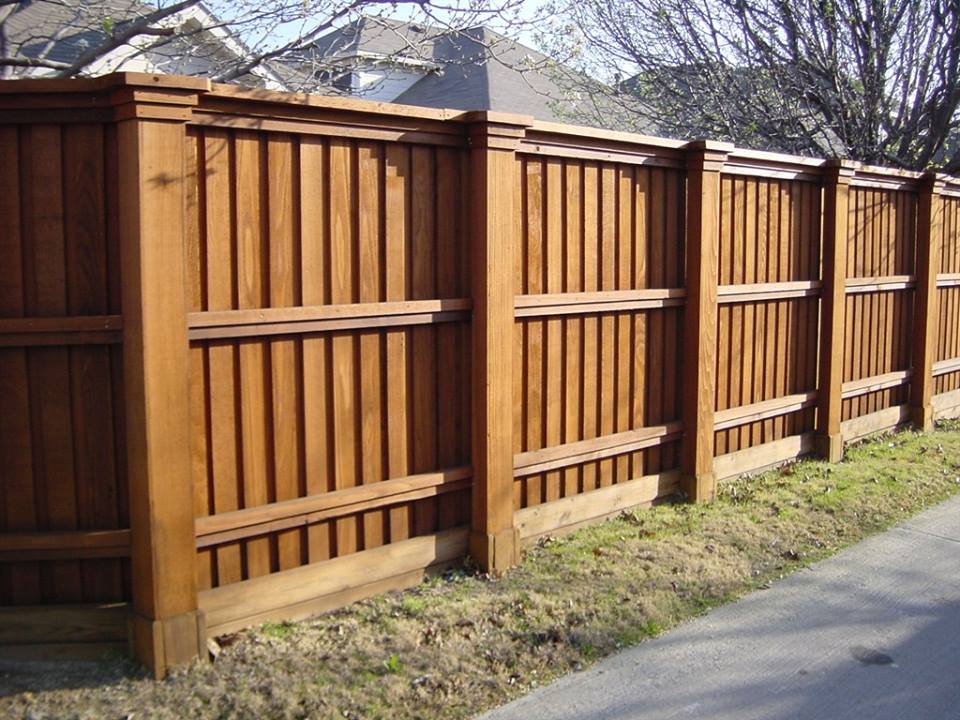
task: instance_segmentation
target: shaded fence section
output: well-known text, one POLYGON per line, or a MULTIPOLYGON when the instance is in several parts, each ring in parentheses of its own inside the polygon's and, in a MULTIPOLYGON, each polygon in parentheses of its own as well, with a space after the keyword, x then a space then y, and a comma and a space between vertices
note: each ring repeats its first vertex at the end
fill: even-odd
POLYGON ((720 143, 688 143, 550 124, 498 113, 462 113, 236 89, 195 79, 123 74, 93 80, 0 82, 0 555, 0 653, 22 657, 99 652, 126 644, 158 674, 205 651, 205 639, 268 619, 301 617, 413 582, 470 554, 485 570, 501 571, 518 561, 521 544, 679 493, 697 501, 713 498, 717 480, 816 452, 836 461, 845 442, 913 420, 922 426, 960 413, 960 185, 948 178, 748 151, 720 143))

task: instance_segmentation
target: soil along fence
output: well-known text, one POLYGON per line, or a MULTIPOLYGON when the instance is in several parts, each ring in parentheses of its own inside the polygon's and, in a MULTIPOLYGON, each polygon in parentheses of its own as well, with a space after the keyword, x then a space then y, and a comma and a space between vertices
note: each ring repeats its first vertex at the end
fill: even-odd
POLYGON ((711 499, 718 479, 816 452, 836 461, 845 442, 904 423, 960 414, 960 183, 949 178, 735 149, 723 143, 673 141, 556 125, 498 113, 444 111, 239 89, 180 77, 120 74, 92 80, 0 82, 0 656, 98 653, 125 645, 159 674, 204 652, 206 638, 269 619, 301 617, 403 585, 470 555, 485 569, 501 571, 517 561, 522 543, 682 491, 695 500, 711 499))

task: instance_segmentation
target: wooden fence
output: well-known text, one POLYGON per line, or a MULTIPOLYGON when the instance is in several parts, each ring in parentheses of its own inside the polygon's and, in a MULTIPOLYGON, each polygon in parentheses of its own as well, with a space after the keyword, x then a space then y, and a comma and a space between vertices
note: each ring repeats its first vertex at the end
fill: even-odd
POLYGON ((845 443, 911 420, 927 429, 935 417, 960 416, 960 183, 945 177, 740 150, 722 143, 673 141, 551 124, 498 113, 441 111, 240 89, 188 78, 119 74, 93 80, 0 82, 0 654, 23 657, 98 652, 126 644, 158 674, 205 652, 206 638, 269 619, 303 617, 370 594, 405 586, 470 554, 483 568, 500 572, 518 561, 521 544, 681 492, 696 501, 713 498, 717 480, 815 452, 837 461, 845 443))

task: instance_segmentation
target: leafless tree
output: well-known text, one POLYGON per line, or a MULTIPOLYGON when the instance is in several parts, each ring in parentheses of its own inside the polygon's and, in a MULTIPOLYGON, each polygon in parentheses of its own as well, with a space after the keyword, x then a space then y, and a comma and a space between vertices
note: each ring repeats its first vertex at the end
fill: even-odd
MULTIPOLYGON (((281 77, 284 86, 305 90, 323 70, 323 59, 307 52, 314 42, 330 31, 362 16, 373 23, 382 18, 387 32, 393 26, 385 20, 393 14, 442 34, 493 21, 505 26, 519 23, 520 0, 267 0, 214 0, 205 4, 198 0, 0 0, 0 78, 30 73, 63 78, 94 74, 115 68, 120 57, 128 68, 133 59, 149 56, 153 65, 170 72, 202 73, 217 81, 262 82, 265 77, 281 77), (276 61, 293 57, 301 61, 294 65, 276 61), (308 58, 310 66, 305 69, 303 59, 308 58)), ((418 48, 408 47, 401 52, 406 57, 416 54, 418 48)))
POLYGON ((960 81, 960 0, 556 0, 548 7, 555 24, 541 33, 541 41, 555 58, 608 81, 611 87, 593 84, 572 91, 605 94, 605 102, 617 104, 637 129, 682 137, 700 136, 731 140, 743 145, 803 154, 843 155, 866 162, 891 164, 914 169, 938 166, 950 171, 960 169, 960 144, 958 140, 960 81))

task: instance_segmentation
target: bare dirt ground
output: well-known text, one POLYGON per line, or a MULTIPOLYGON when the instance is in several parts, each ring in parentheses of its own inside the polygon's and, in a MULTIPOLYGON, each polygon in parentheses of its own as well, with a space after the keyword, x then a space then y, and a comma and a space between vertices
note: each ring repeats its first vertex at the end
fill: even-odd
POLYGON ((526 554, 523 565, 498 580, 466 570, 453 571, 409 591, 381 596, 305 622, 272 624, 220 639, 223 648, 214 663, 201 662, 160 682, 151 681, 123 658, 107 658, 100 662, 13 666, 0 664, 0 718, 462 718, 502 703, 560 675, 579 670, 624 646, 635 644, 707 609, 775 581, 784 575, 960 491, 960 425, 950 424, 929 435, 901 432, 850 449, 845 462, 832 466, 808 460, 778 471, 721 483, 718 502, 708 505, 668 504, 632 513, 562 538, 549 538, 526 554))

